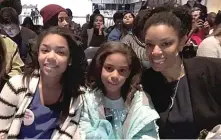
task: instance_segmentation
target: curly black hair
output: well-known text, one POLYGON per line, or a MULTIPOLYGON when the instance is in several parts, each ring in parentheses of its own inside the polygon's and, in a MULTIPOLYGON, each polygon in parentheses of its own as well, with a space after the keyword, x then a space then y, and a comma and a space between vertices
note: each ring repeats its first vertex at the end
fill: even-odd
POLYGON ((144 28, 145 23, 149 17, 149 16, 151 12, 152 8, 147 8, 149 9, 144 9, 140 11, 139 12, 136 17, 134 21, 134 27, 133 32, 140 40, 142 37, 142 32, 144 28))
POLYGON ((192 23, 192 18, 190 14, 188 9, 182 6, 178 5, 177 4, 176 6, 167 4, 162 6, 154 8, 149 15, 148 19, 146 22, 144 27, 144 31, 146 31, 149 27, 153 25, 164 24, 172 27, 177 31, 180 38, 188 34, 191 29, 192 23))
POLYGON ((6 8, 2 8, 0 11, 0 24, 14 24, 19 25, 19 20, 18 15, 15 9, 14 9, 10 7, 4 7, 6 8))
POLYGON ((3 7, 10 7, 16 10, 17 14, 20 15, 22 11, 22 9, 21 0, 2 0, 4 1, 0 4, 2 8, 3 7))

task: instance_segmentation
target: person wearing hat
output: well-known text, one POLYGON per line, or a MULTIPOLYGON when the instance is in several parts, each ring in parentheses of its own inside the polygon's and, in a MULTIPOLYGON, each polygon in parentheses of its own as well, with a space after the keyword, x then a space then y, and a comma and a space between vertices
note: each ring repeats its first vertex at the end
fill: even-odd
POLYGON ((69 17, 67 11, 62 7, 58 5, 54 4, 50 4, 46 6, 40 10, 40 15, 42 16, 43 20, 43 24, 45 29, 47 29, 53 26, 57 26, 64 27, 68 28, 69 26, 69 17))

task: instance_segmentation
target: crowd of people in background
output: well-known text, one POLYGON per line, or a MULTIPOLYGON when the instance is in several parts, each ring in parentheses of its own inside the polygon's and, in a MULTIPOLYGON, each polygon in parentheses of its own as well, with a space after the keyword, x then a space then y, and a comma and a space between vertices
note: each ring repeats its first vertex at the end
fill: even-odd
POLYGON ((207 7, 201 4, 201 0, 188 0, 184 6, 169 2, 155 7, 150 7, 145 3, 136 15, 132 11, 116 12, 113 16, 114 26, 105 27, 105 18, 97 8, 92 15, 86 15, 86 22, 82 27, 73 20, 73 14, 71 10, 56 4, 50 4, 44 7, 39 12, 36 8, 29 17, 25 18, 22 24, 18 22, 22 9, 20 0, 0 0, 0 111, 0 139, 133 139, 206 139, 221 138, 221 59, 221 11, 208 13, 207 7), (40 14, 43 20, 43 26, 38 25, 36 15, 40 14))

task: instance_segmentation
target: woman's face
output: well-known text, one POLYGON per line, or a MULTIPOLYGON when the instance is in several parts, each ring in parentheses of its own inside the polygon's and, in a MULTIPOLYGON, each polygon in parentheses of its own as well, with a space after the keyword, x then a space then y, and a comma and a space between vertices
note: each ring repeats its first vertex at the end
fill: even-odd
POLYGON ((127 78, 129 77, 130 73, 129 63, 127 58, 124 54, 118 53, 114 53, 107 56, 102 68, 102 71, 101 76, 102 82, 107 92, 112 93, 119 92, 124 84, 127 78))
POLYGON ((183 45, 180 43, 177 31, 172 27, 167 25, 161 25, 153 25, 148 28, 145 32, 145 36, 146 52, 147 56, 149 60, 152 65, 152 68, 156 71, 162 72, 169 68, 171 68, 175 63, 176 62, 183 45))
POLYGON ((129 14, 125 14, 123 18, 123 23, 126 25, 132 25, 134 21, 134 18, 131 13, 127 13, 129 14))
POLYGON ((94 23, 94 27, 97 29, 99 29, 101 25, 103 25, 104 24, 103 17, 99 16, 98 15, 95 19, 94 23))
POLYGON ((70 23, 69 18, 69 17, 66 12, 60 12, 58 15, 58 26, 60 27, 64 27, 68 28, 69 26, 69 21, 70 23))
POLYGON ((49 35, 45 36, 40 45, 39 50, 39 54, 38 59, 40 67, 40 69, 45 76, 49 77, 53 77, 62 76, 62 75, 65 71, 70 61, 70 53, 69 49, 68 44, 65 38, 59 35, 55 34, 47 34, 49 35))

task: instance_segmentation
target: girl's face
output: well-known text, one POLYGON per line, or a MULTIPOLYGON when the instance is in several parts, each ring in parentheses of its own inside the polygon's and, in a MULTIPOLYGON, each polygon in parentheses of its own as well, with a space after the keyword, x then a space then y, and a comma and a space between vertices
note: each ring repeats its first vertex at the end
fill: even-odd
POLYGON ((40 45, 39 50, 39 54, 38 59, 40 67, 40 69, 45 76, 50 77, 62 76, 66 69, 70 59, 70 53, 69 49, 68 44, 65 38, 59 35, 55 34, 50 34, 46 36, 45 36, 40 45))
POLYGON ((132 25, 134 21, 134 18, 131 13, 127 13, 129 14, 124 15, 123 19, 123 23, 126 25, 132 25))
POLYGON ((99 29, 101 25, 103 25, 104 24, 103 17, 99 16, 97 16, 94 22, 94 27, 97 29, 99 29))
POLYGON ((120 92, 121 88, 124 84, 126 80, 129 76, 130 75, 130 71, 129 62, 127 58, 124 54, 120 53, 115 53, 108 55, 105 60, 102 68, 101 79, 107 93, 111 93, 120 92))
POLYGON ((156 71, 162 72, 173 66, 178 59, 177 58, 179 57, 179 53, 182 49, 182 44, 179 40, 178 34, 176 30, 172 27, 167 25, 152 25, 147 29, 145 33, 146 53, 149 60, 152 65, 152 68, 156 71))
POLYGON ((69 26, 69 17, 66 12, 60 12, 58 15, 58 26, 60 27, 64 27, 68 28, 69 26))

